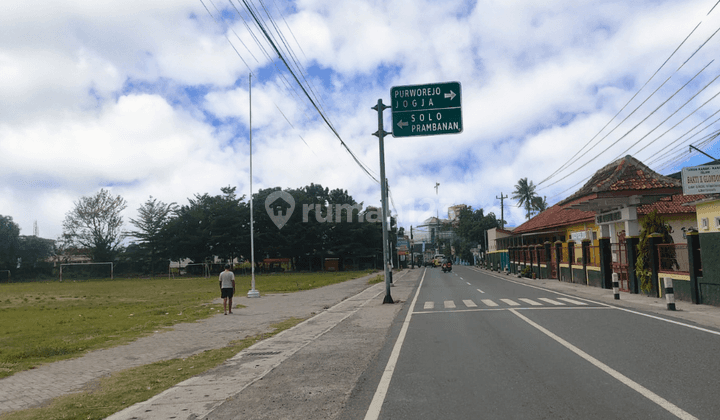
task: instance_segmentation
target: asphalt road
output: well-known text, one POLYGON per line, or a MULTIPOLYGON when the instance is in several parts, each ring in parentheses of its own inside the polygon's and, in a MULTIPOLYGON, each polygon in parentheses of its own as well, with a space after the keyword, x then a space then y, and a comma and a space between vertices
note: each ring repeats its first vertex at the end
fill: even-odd
POLYGON ((453 273, 443 273, 438 269, 428 269, 402 312, 396 317, 386 344, 357 383, 340 418, 393 419, 479 418, 490 419, 716 419, 720 410, 720 357, 720 333, 690 327, 689 323, 673 323, 659 317, 648 317, 602 303, 571 296, 497 276, 469 267, 455 267, 453 273))

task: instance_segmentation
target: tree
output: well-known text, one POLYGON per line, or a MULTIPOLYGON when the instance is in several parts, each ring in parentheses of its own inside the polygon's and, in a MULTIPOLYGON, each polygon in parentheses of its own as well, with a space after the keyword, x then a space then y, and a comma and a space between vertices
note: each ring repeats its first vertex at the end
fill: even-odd
POLYGON ((535 191, 536 186, 526 178, 521 178, 515 186, 512 198, 518 201, 518 207, 524 207, 526 211, 526 216, 528 221, 532 215, 532 211, 534 208, 534 200, 537 195, 535 191))
POLYGON ((20 229, 10 216, 4 216, 0 215, 0 269, 5 270, 14 270, 17 266, 17 262, 19 243, 19 235, 20 229))
POLYGON ((159 235, 166 247, 168 257, 176 260, 187 258, 196 263, 201 263, 216 256, 227 260, 231 260, 240 255, 249 255, 250 242, 249 235, 249 211, 243 197, 235 197, 236 187, 221 187, 222 195, 196 194, 194 198, 188 198, 189 204, 182 206, 174 211, 175 217, 171 218, 163 227, 159 235))
POLYGON ((96 195, 89 197, 83 197, 75 203, 75 208, 67 213, 63 225, 64 235, 74 244, 79 245, 89 250, 93 261, 113 261, 118 247, 124 238, 122 230, 123 221, 121 213, 127 206, 126 202, 120 195, 113 197, 108 190, 102 189, 96 195))
POLYGON ((138 209, 138 219, 130 219, 130 221, 138 230, 129 232, 130 235, 140 240, 140 248, 146 252, 149 259, 150 271, 151 275, 154 274, 155 258, 163 246, 161 233, 162 229, 169 220, 176 207, 175 203, 168 204, 151 197, 138 209))
POLYGON ((40 265, 44 265, 48 263, 46 260, 53 254, 54 241, 50 239, 46 239, 35 236, 27 236, 21 235, 19 238, 18 257, 20 260, 20 268, 27 272, 31 272, 40 265))
POLYGON ((481 252, 485 252, 485 240, 487 230, 499 227, 500 222, 492 211, 485 216, 483 208, 473 211, 472 207, 468 207, 461 210, 458 216, 459 220, 455 231, 460 239, 460 244, 455 244, 456 249, 460 249, 461 257, 468 260, 472 257, 468 254, 471 247, 479 246, 481 252))
POLYGON ((535 211, 537 211, 538 214, 544 211, 548 208, 548 205, 546 200, 546 196, 541 197, 537 196, 535 196, 532 201, 532 206, 535 211))
POLYGON ((659 242, 664 244, 673 243, 672 237, 670 233, 670 227, 667 223, 657 212, 657 210, 653 210, 643 218, 641 223, 642 229, 639 241, 637 247, 638 254, 635 269, 636 274, 640 281, 641 290, 649 293, 652 289, 651 279, 652 275, 650 264, 650 252, 654 251, 650 248, 650 235, 654 233, 658 233, 662 235, 662 240, 659 242))

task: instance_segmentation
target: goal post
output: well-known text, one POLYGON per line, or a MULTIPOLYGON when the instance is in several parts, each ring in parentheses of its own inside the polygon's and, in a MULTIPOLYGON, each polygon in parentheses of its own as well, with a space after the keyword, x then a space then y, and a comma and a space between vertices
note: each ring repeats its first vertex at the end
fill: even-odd
POLYGON ((114 263, 112 262, 96 262, 92 263, 66 263, 60 264, 59 275, 59 281, 63 281, 63 266, 78 266, 99 265, 110 265, 110 269, 111 279, 112 281, 114 278, 114 263))
POLYGON ((201 266, 202 268, 203 273, 203 277, 208 278, 210 277, 210 264, 206 262, 207 263, 190 263, 185 265, 184 267, 187 272, 187 267, 194 266, 201 266))

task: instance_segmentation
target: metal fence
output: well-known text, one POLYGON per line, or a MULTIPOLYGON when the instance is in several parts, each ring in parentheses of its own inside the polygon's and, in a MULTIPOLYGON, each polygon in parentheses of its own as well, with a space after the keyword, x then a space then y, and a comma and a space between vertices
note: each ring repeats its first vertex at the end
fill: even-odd
POLYGON ((659 244, 657 247, 657 253, 659 264, 659 272, 669 273, 689 274, 689 258, 687 244, 685 243, 679 243, 675 244, 659 244))

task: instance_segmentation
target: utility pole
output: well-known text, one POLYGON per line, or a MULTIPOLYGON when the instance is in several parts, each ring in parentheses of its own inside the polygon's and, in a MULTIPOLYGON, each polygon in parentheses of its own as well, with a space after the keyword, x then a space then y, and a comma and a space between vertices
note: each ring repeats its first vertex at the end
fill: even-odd
MULTIPOLYGON (((436 205, 436 232, 435 237, 436 249, 435 253, 437 254, 440 253, 440 226, 439 211, 439 207, 440 206, 436 205)), ((436 191, 436 196, 438 196, 438 191, 440 183, 436 181, 435 187, 436 191)))
POLYGON ((389 251, 388 242, 387 197, 387 184, 385 174, 384 145, 384 136, 392 133, 384 132, 383 121, 383 111, 390 107, 383 104, 382 99, 379 99, 377 105, 371 108, 378 112, 378 131, 372 134, 379 138, 380 171, 381 185, 382 213, 383 254, 384 272, 385 276, 386 294, 383 303, 394 303, 390 293, 390 264, 388 260, 389 251))
POLYGON ((509 197, 507 196, 503 196, 503 195, 502 191, 500 197, 497 197, 496 195, 496 199, 500 199, 501 203, 501 222, 500 220, 501 229, 504 229, 504 199, 509 197))

